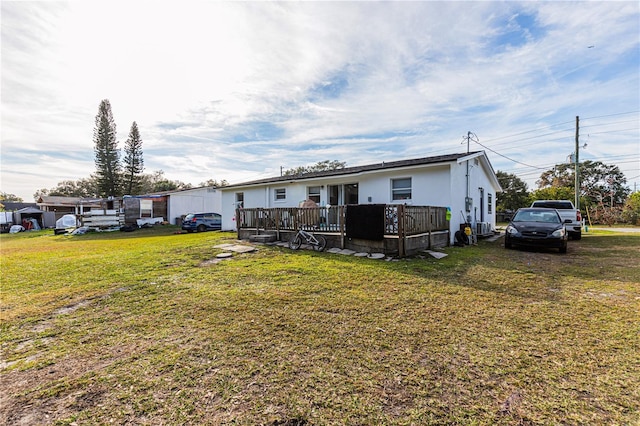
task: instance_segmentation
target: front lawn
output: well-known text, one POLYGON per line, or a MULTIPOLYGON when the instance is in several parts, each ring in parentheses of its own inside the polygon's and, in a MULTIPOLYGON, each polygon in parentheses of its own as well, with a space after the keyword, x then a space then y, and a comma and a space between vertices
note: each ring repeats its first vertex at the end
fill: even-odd
POLYGON ((215 232, 177 235, 171 226, 128 233, 92 234, 78 237, 54 236, 52 231, 0 236, 2 282, 0 423, 7 424, 155 424, 322 425, 499 424, 638 424, 640 411, 640 235, 591 231, 579 241, 570 241, 566 256, 550 251, 504 250, 500 241, 444 250, 449 255, 440 261, 430 257, 384 261, 268 246, 216 262, 217 244, 235 242, 235 234, 215 232))

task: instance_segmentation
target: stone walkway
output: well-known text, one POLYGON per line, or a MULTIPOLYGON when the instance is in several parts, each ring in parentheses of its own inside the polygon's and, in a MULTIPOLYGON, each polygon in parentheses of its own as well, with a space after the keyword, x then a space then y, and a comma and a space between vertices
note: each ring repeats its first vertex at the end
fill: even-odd
MULTIPOLYGON (((380 259, 391 260, 393 257, 389 257, 382 253, 373 253, 357 252, 353 250, 347 249, 334 248, 330 248, 325 250, 326 253, 339 254, 347 256, 361 257, 365 257, 371 259, 380 259)), ((288 248, 289 246, 288 242, 281 242, 283 241, 272 244, 281 247, 288 248)), ((313 250, 313 246, 304 244, 299 249, 308 250, 313 250)))
MULTIPOLYGON (((249 253, 257 250, 257 247, 241 244, 231 244, 227 243, 214 246, 214 248, 224 250, 225 251, 216 255, 217 260, 227 259, 233 256, 233 253, 249 253)), ((376 253, 358 252, 353 250, 336 248, 325 249, 326 253, 338 254, 355 257, 389 261, 396 260, 394 257, 388 256, 383 253, 376 253)), ((437 259, 440 259, 447 256, 446 253, 429 250, 425 250, 421 252, 437 259)), ((284 242, 269 243, 265 243, 265 245, 273 245, 285 248, 289 248, 288 242, 284 242)), ((303 244, 299 249, 313 251, 314 249, 312 245, 303 244)))

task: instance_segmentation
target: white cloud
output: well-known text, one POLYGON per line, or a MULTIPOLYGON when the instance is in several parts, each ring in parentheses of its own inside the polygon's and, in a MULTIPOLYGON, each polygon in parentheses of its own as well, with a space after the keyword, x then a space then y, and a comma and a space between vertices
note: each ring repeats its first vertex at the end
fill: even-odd
MULTIPOLYGON (((638 2, 594 2, 575 4, 562 2, 330 2, 116 2, 96 1, 88 2, 2 2, 2 190, 29 199, 36 189, 55 186, 60 180, 85 178, 94 171, 92 132, 99 102, 110 99, 121 142, 126 139, 132 121, 139 123, 147 172, 162 169, 168 178, 196 184, 210 178, 235 182, 279 173, 280 165, 289 168, 328 159, 346 160, 349 165, 462 151, 461 138, 470 129, 497 151, 525 163, 545 167, 561 161, 573 150, 571 124, 576 115, 594 117, 633 112, 625 117, 637 120, 640 108, 638 66, 638 2), (567 121, 568 130, 523 142, 514 134, 567 121)), ((625 159, 638 158, 639 131, 637 123, 630 131, 592 135, 588 155, 625 159)), ((495 169, 521 171, 532 185, 537 173, 489 152, 495 169)), ((624 162, 629 177, 640 174, 638 164, 624 162)))

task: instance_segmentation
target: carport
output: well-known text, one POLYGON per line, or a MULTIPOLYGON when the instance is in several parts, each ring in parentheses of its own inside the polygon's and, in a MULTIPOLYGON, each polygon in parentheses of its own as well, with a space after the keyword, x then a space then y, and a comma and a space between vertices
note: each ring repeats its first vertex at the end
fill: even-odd
POLYGON ((45 212, 39 209, 32 207, 27 207, 22 209, 21 209, 14 212, 14 223, 24 226, 22 221, 27 221, 30 219, 35 219, 40 227, 41 228, 47 228, 55 226, 55 214, 52 212, 45 212))

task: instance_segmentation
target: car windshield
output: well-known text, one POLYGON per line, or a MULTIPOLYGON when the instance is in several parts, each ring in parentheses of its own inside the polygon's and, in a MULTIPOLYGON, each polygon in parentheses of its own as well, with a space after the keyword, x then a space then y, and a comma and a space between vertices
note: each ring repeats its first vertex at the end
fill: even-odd
POLYGON ((533 222, 556 223, 561 223, 558 215, 554 212, 534 211, 526 210, 522 211, 522 210, 517 213, 513 219, 514 222, 533 222))

